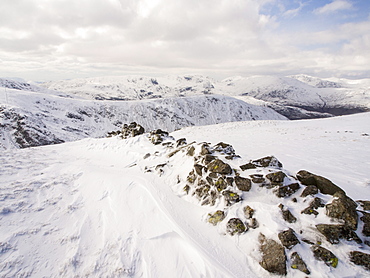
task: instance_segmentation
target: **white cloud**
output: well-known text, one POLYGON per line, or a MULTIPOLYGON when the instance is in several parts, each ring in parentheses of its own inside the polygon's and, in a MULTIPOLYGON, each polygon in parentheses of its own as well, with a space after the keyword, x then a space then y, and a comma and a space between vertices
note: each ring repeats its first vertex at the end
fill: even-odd
POLYGON ((352 3, 346 0, 335 0, 330 3, 325 5, 325 6, 318 8, 314 10, 314 13, 319 14, 327 14, 336 12, 342 10, 347 10, 353 8, 352 3))

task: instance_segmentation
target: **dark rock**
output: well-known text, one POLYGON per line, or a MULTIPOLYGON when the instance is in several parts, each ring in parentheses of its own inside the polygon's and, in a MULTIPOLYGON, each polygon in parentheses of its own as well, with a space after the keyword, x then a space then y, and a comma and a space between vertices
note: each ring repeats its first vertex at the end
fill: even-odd
POLYGON ((207 168, 210 172, 222 174, 226 175, 230 175, 232 172, 231 166, 219 159, 216 159, 212 161, 207 165, 207 168))
POLYGON ((214 147, 214 151, 220 152, 220 153, 229 155, 233 155, 235 154, 235 150, 234 149, 231 145, 221 142, 217 144, 214 147))
POLYGON ((266 167, 281 168, 283 167, 282 163, 277 160, 274 156, 266 156, 268 157, 263 157, 263 158, 252 161, 253 164, 259 167, 266 167))
POLYGON ((208 219, 207 221, 213 225, 215 226, 220 222, 224 220, 225 216, 225 215, 224 211, 218 210, 216 212, 212 214, 208 214, 208 219))
POLYGON ((208 195, 204 197, 203 201, 201 203, 202 207, 204 205, 211 205, 211 206, 215 205, 217 198, 218 195, 216 191, 212 190, 210 190, 208 195))
POLYGON ((124 124, 121 132, 122 136, 122 138, 126 139, 131 137, 135 137, 135 136, 143 134, 145 131, 143 127, 135 122, 133 122, 129 124, 130 125, 124 124))
POLYGON ((308 207, 301 211, 301 214, 306 214, 310 215, 312 214, 317 215, 319 214, 315 209, 311 207, 308 207))
POLYGON ((321 234, 322 233, 325 237, 331 244, 335 244, 339 243, 339 239, 345 239, 349 241, 353 240, 358 243, 362 243, 362 241, 357 235, 355 232, 345 225, 323 224, 319 224, 315 226, 321 234))
POLYGON ((204 167, 205 166, 203 166, 199 164, 195 164, 194 167, 195 173, 196 173, 200 176, 202 176, 203 172, 202 174, 202 171, 204 167))
POLYGON ((287 275, 286 264, 286 257, 284 247, 280 244, 274 240, 270 239, 266 239, 266 237, 262 234, 260 234, 260 244, 261 242, 260 250, 262 255, 262 259, 259 263, 264 269, 271 273, 279 275, 287 275))
POLYGON ((274 192, 276 195, 277 196, 281 198, 290 196, 296 192, 300 187, 301 186, 297 183, 293 183, 293 184, 286 185, 284 186, 280 186, 275 189, 274 192))
POLYGON ((194 146, 190 146, 187 151, 187 155, 190 156, 194 156, 195 148, 194 146))
POLYGON ((370 271, 370 254, 365 253, 357 251, 354 251, 350 252, 350 261, 357 265, 364 267, 366 270, 370 271))
POLYGON ((365 210, 370 210, 370 201, 368 201, 360 200, 356 202, 360 203, 364 211, 365 210))
POLYGON ((252 218, 254 213, 254 209, 253 209, 249 206, 245 206, 243 209, 244 213, 246 218, 248 219, 252 218))
POLYGON ((249 223, 249 227, 253 229, 255 229, 259 227, 259 224, 256 218, 251 218, 249 223))
POLYGON ((324 207, 325 205, 322 199, 321 199, 317 197, 315 197, 310 204, 309 207, 316 209, 318 209, 320 207, 324 207))
POLYGON ((230 177, 226 177, 226 181, 229 186, 232 186, 234 179, 235 178, 230 177))
POLYGON ((210 190, 210 186, 208 185, 205 185, 201 186, 197 188, 196 189, 194 193, 200 198, 202 198, 208 195, 208 193, 210 190))
POLYGON ((240 169, 244 171, 244 170, 253 169, 257 168, 257 166, 251 163, 247 163, 247 164, 242 165, 241 164, 240 169))
POLYGON ((281 184, 284 180, 284 179, 286 176, 286 174, 281 171, 277 171, 279 172, 274 172, 266 175, 266 178, 270 180, 272 184, 281 184))
POLYGON ((363 216, 360 218, 363 222, 364 223, 362 232, 364 236, 370 237, 370 213, 362 212, 363 216))
POLYGON ((235 183, 238 189, 242 191, 249 191, 251 188, 251 180, 247 178, 239 177, 241 176, 237 176, 234 178, 235 182, 235 183))
POLYGON ((193 169, 189 174, 187 178, 187 181, 192 184, 195 182, 196 178, 194 171, 193 169))
POLYGON ((314 195, 318 193, 318 188, 314 185, 308 185, 303 191, 301 195, 299 196, 301 197, 305 197, 309 195, 314 195))
POLYGON ((280 210, 281 208, 283 218, 286 222, 290 223, 294 223, 298 220, 297 219, 288 209, 284 209, 284 207, 281 203, 279 206, 280 210))
POLYGON ((203 159, 203 163, 207 165, 208 164, 212 161, 216 159, 216 157, 212 155, 208 154, 206 155, 205 155, 203 159))
POLYGON ((225 180, 224 179, 220 177, 214 184, 217 189, 218 192, 220 192, 226 189, 227 188, 227 184, 225 180))
POLYGON ((241 201, 240 196, 236 193, 229 190, 226 190, 222 192, 222 196, 223 195, 225 200, 225 204, 226 206, 230 206, 240 201, 241 201))
POLYGON ((297 203, 298 199, 297 201, 297 198, 292 198, 292 202, 297 203))
POLYGON ((262 174, 254 174, 249 176, 252 178, 252 182, 255 183, 262 183, 266 180, 265 179, 262 174))
POLYGON ((307 266, 303 260, 297 252, 293 252, 291 256, 291 268, 293 269, 297 269, 308 275, 310 274, 310 272, 307 267, 307 266))
POLYGON ((278 235, 279 238, 283 246, 287 248, 287 249, 291 249, 295 245, 300 243, 293 230, 292 229, 288 229, 288 230, 280 232, 278 235))
POLYGON ((297 173, 297 177, 300 182, 305 185, 314 185, 319 189, 321 193, 326 194, 333 195, 337 192, 340 192, 345 193, 342 189, 333 183, 329 180, 323 177, 316 175, 304 170, 302 170, 297 173))
POLYGON ((324 261, 325 264, 332 267, 336 268, 338 264, 338 259, 332 252, 325 248, 317 245, 315 245, 311 247, 311 249, 313 253, 315 258, 319 260, 324 261))
POLYGON ((334 194, 335 199, 333 200, 331 204, 327 204, 326 207, 326 212, 327 216, 337 219, 343 220, 347 226, 356 231, 358 222, 358 217, 356 209, 357 205, 353 200, 341 192, 338 192, 334 194))
POLYGON ((226 228, 226 230, 230 235, 241 234, 247 231, 248 229, 248 227, 238 218, 231 218, 228 222, 226 228))
POLYGON ((187 138, 181 138, 177 140, 176 141, 176 147, 178 147, 183 146, 187 144, 186 139, 187 138))
POLYGON ((217 173, 211 173, 213 172, 209 173, 209 175, 208 175, 210 178, 215 179, 219 177, 221 175, 217 173))
POLYGON ((160 129, 156 129, 158 130, 151 131, 150 134, 149 138, 151 142, 155 145, 157 145, 163 143, 164 140, 169 139, 174 139, 173 137, 169 136, 169 133, 160 129))
POLYGON ((201 150, 200 154, 203 155, 211 154, 210 148, 208 144, 202 144, 201 149, 201 150))

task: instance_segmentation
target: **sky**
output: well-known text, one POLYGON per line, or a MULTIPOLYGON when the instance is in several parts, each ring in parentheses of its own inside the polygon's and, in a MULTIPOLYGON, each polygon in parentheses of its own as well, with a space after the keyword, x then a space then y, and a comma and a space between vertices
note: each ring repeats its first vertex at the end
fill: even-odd
POLYGON ((370 0, 364 0, 31 0, 1 0, 0 19, 0 77, 17 77, 35 81, 57 80, 86 77, 124 75, 133 74, 153 76, 189 74, 202 74, 218 79, 234 76, 307 74, 320 77, 370 78, 370 0))

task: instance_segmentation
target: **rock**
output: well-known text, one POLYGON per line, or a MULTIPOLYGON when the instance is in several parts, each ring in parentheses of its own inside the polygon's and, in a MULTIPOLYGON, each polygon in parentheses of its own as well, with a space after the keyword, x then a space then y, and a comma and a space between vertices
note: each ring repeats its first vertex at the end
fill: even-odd
POLYGON ((279 275, 287 275, 286 264, 286 257, 284 247, 280 244, 274 240, 270 239, 266 239, 266 237, 262 234, 260 234, 260 242, 261 244, 260 249, 262 257, 261 261, 259 263, 264 269, 271 273, 279 275))
POLYGON ((247 163, 247 164, 242 165, 241 164, 240 169, 244 171, 244 170, 253 169, 257 168, 257 166, 251 163, 247 163))
POLYGON ((194 167, 195 173, 200 176, 202 176, 203 172, 202 174, 202 171, 204 167, 205 166, 203 166, 199 164, 195 164, 194 167))
POLYGON ((201 203, 202 206, 207 205, 211 205, 211 206, 215 205, 217 198, 218 195, 216 191, 212 190, 210 190, 208 195, 204 197, 203 201, 201 203))
POLYGON ((184 192, 185 190, 186 194, 189 194, 190 188, 190 186, 189 185, 185 185, 183 189, 184 192))
POLYGON ((254 174, 249 176, 252 178, 252 182, 255 183, 263 183, 265 180, 262 174, 254 174))
POLYGON ((196 178, 194 170, 192 170, 187 177, 187 181, 192 184, 195 182, 196 178))
POLYGON ((319 260, 324 261, 325 264, 332 267, 336 268, 338 264, 338 259, 332 252, 325 248, 318 245, 315 245, 311 247, 311 249, 313 253, 315 258, 319 260))
POLYGON ((291 223, 295 223, 297 220, 297 218, 293 216, 291 212, 287 209, 284 209, 284 207, 281 203, 279 206, 280 210, 281 208, 283 218, 286 222, 291 223))
POLYGON ((297 269, 308 275, 310 274, 310 272, 307 267, 307 266, 303 260, 297 252, 293 252, 291 256, 291 268, 293 269, 297 269))
POLYGON ((208 193, 210 190, 210 186, 208 185, 205 185, 201 186, 197 188, 196 189, 194 193, 196 194, 194 195, 197 195, 200 199, 208 195, 208 193))
POLYGON ((290 249, 297 244, 299 244, 300 243, 293 230, 292 229, 288 229, 288 230, 280 232, 278 235, 279 238, 282 244, 285 248, 290 249))
POLYGON ((251 188, 251 180, 247 178, 239 177, 241 176, 236 176, 234 179, 236 185, 239 190, 244 191, 249 191, 251 188))
POLYGON ((326 194, 333 195, 337 192, 341 192, 345 194, 345 192, 339 187, 326 178, 316 175, 304 170, 302 170, 297 173, 297 177, 300 182, 305 185, 314 185, 319 189, 321 193, 326 194))
POLYGON ((190 156, 194 156, 195 148, 194 146, 190 146, 187 151, 187 155, 190 156))
POLYGON ((262 167, 266 167, 281 168, 283 167, 282 163, 277 160, 274 156, 268 156, 257 160, 252 161, 252 162, 255 166, 262 167))
POLYGON ((314 195, 318 193, 318 188, 314 185, 308 185, 303 191, 300 196, 301 197, 305 197, 309 195, 314 195))
POLYGON ((212 155, 208 154, 206 155, 205 155, 203 159, 203 163, 207 165, 208 164, 212 161, 216 159, 216 157, 212 155))
POLYGON ((357 265, 364 267, 366 270, 370 271, 370 254, 365 253, 357 251, 354 251, 350 252, 350 261, 357 265))
POLYGON ((280 186, 275 189, 274 192, 275 193, 277 197, 281 198, 290 196, 296 192, 300 187, 301 186, 297 183, 293 183, 293 184, 286 185, 284 186, 280 186))
POLYGON ((228 155, 233 155, 235 154, 235 150, 234 149, 231 145, 221 142, 217 144, 214 147, 214 151, 220 152, 220 153, 228 155))
POLYGON ((253 229, 255 229, 259 227, 259 224, 256 218, 251 218, 249 222, 249 227, 253 229))
POLYGON ((234 179, 233 177, 226 177, 226 181, 229 186, 232 186, 234 179))
POLYGON ((314 214, 315 216, 319 214, 315 209, 309 206, 310 207, 308 207, 301 211, 301 214, 307 214, 309 215, 314 214))
POLYGON ((201 149, 201 150, 200 154, 203 155, 211 154, 211 152, 208 144, 202 144, 201 149))
POLYGON ((187 144, 186 138, 181 138, 177 140, 176 141, 176 147, 178 147, 183 146, 187 144))
POLYGON ((254 209, 253 209, 249 206, 247 206, 243 208, 244 213, 246 218, 248 219, 252 218, 254 213, 254 209))
POLYGON ((228 222, 226 227, 226 231, 231 235, 240 234, 244 233, 249 228, 238 218, 231 218, 228 222))
POLYGON ((211 161, 207 166, 208 171, 215 173, 223 174, 226 175, 230 175, 232 172, 231 166, 219 159, 215 159, 211 161))
POLYGON ((364 236, 370 237, 370 213, 362 212, 363 216, 360 218, 363 222, 364 223, 362 232, 364 236))
POLYGON ((226 190, 222 192, 222 196, 223 195, 225 200, 225 204, 226 206, 230 206, 240 201, 242 201, 241 200, 238 194, 229 190, 226 190))
POLYGON ((227 188, 227 184, 225 180, 224 179, 220 177, 214 184, 217 189, 218 192, 220 192, 226 189, 227 188))
POLYGON ((326 215, 333 218, 343 220, 347 226, 356 231, 358 222, 358 217, 356 209, 357 205, 353 200, 341 192, 338 192, 334 194, 335 199, 333 200, 331 204, 327 204, 326 207, 326 215))
POLYGON ((149 132, 151 133, 150 134, 149 138, 151 142, 155 145, 161 144, 164 140, 168 138, 173 139, 174 139, 173 137, 169 136, 169 133, 160 129, 158 129, 154 131, 149 132))
POLYGON ((316 209, 318 209, 320 207, 325 207, 325 205, 323 201, 323 200, 318 197, 315 197, 311 202, 309 206, 310 207, 316 209))
POLYGON ((330 244, 335 244, 339 243, 339 239, 345 239, 349 241, 353 240, 358 243, 362 243, 362 241, 357 235, 354 231, 345 225, 325 224, 317 224, 316 227, 320 233, 324 235, 328 242, 332 243, 330 244))
POLYGON ((365 210, 370 210, 370 201, 368 201, 360 200, 356 202, 360 203, 364 211, 365 210))
POLYGON ((274 172, 266 175, 266 178, 270 180, 272 184, 281 184, 284 180, 284 179, 286 176, 286 174, 281 171, 277 171, 279 172, 274 172))
POLYGON ((135 136, 143 134, 145 131, 143 127, 135 122, 133 122, 129 124, 130 125, 124 124, 121 132, 122 136, 122 138, 126 139, 131 137, 135 137, 135 136))
POLYGON ((225 215, 224 211, 218 210, 216 212, 212 214, 208 214, 208 219, 207 221, 213 225, 215 226, 220 222, 224 220, 225 216, 225 215))

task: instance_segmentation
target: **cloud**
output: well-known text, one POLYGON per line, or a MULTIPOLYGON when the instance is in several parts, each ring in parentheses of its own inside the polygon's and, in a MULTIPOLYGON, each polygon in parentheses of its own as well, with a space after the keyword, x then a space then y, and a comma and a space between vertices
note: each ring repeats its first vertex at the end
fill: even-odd
POLYGON ((352 3, 346 0, 335 0, 330 3, 325 5, 325 6, 318 8, 314 10, 314 13, 319 14, 328 14, 343 10, 348 10, 353 8, 352 3))

